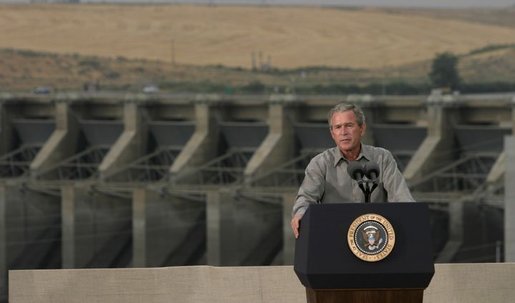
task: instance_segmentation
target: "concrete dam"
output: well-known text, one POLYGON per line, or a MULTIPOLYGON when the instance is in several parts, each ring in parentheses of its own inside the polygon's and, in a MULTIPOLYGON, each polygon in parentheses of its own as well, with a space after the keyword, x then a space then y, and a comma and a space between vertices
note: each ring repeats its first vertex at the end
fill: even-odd
POLYGON ((292 204, 308 161, 316 154, 333 145, 327 122, 327 112, 334 104, 344 101, 356 103, 364 109, 367 120, 366 143, 387 148, 392 152, 417 201, 430 203, 435 262, 489 262, 502 261, 515 250, 509 243, 515 243, 514 206, 515 167, 514 142, 515 115, 513 94, 469 95, 374 96, 366 95, 330 96, 268 95, 257 96, 193 94, 189 95, 86 93, 2 94, 0 99, 0 270, 5 278, 8 269, 148 267, 180 265, 291 265, 293 260, 294 241, 289 224, 292 204))

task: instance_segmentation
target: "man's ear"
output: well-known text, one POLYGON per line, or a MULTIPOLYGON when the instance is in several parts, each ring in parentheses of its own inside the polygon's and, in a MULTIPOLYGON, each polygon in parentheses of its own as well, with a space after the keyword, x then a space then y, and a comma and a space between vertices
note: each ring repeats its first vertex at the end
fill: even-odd
POLYGON ((361 127, 362 128, 361 131, 361 136, 365 136, 364 135, 366 131, 366 127, 367 129, 366 124, 367 123, 363 123, 361 127))

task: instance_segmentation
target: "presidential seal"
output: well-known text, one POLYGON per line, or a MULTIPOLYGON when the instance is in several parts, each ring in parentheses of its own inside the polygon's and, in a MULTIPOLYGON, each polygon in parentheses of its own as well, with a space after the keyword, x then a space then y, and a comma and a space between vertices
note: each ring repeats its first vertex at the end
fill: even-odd
POLYGON ((393 249, 395 244, 395 232, 393 227, 387 219, 380 215, 371 213, 363 215, 355 219, 349 227, 347 237, 348 244, 350 249, 355 256, 364 261, 371 262, 377 262, 387 257, 393 249))

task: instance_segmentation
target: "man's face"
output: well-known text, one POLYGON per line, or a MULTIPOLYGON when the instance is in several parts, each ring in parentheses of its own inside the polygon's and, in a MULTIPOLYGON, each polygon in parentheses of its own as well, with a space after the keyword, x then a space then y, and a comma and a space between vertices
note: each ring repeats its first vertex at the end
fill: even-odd
POLYGON ((343 153, 350 152, 355 152, 359 150, 361 141, 361 137, 365 134, 366 125, 364 123, 362 126, 358 125, 354 112, 349 110, 344 112, 338 112, 334 113, 331 119, 331 135, 333 139, 338 147, 343 153))

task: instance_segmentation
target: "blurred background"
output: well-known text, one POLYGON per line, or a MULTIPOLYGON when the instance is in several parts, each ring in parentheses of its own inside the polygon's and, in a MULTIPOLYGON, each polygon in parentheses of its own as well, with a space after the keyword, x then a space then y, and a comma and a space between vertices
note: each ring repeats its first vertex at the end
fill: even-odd
POLYGON ((513 207, 514 160, 512 135, 515 128, 515 3, 508 1, 399 1, 249 1, 32 1, 0 0, 0 217, 0 244, 1 300, 6 303, 8 269, 145 267, 192 265, 292 265, 294 244, 289 225, 291 207, 309 159, 332 145, 325 113, 341 101, 355 102, 364 108, 368 125, 366 142, 391 150, 417 201, 430 203, 435 262, 504 262, 513 254, 504 243, 515 243, 515 237, 507 228, 515 218, 513 207))

